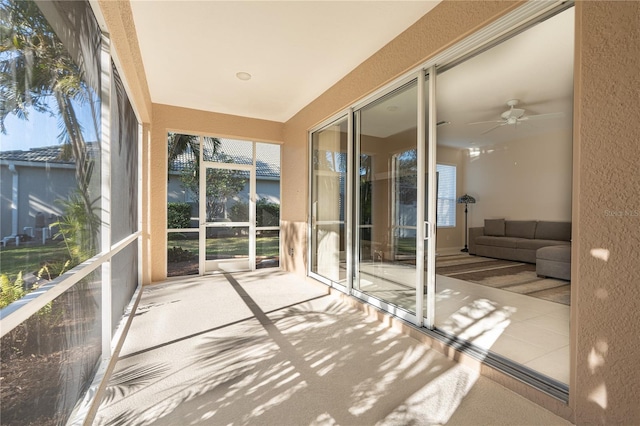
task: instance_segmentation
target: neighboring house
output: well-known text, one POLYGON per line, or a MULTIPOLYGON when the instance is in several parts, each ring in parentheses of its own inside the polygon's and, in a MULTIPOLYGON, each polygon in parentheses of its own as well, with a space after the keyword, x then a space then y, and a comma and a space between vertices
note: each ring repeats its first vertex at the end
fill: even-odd
POLYGON ((75 165, 74 160, 62 157, 62 145, 37 148, 33 148, 28 151, 8 151, 0 152, 0 168, 1 196, 0 209, 3 220, 0 224, 0 236, 4 237, 20 234, 29 234, 33 236, 38 236, 36 230, 36 216, 44 215, 45 226, 57 220, 57 216, 62 214, 62 209, 57 200, 66 199, 71 191, 76 188, 75 165))

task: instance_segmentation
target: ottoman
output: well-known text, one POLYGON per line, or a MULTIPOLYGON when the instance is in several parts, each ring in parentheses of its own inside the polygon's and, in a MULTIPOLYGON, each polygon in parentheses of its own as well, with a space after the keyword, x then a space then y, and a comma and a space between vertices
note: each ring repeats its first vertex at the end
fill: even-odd
POLYGON ((557 278, 565 280, 571 280, 571 245, 558 245, 556 246, 549 246, 540 248, 536 252, 536 275, 557 278))

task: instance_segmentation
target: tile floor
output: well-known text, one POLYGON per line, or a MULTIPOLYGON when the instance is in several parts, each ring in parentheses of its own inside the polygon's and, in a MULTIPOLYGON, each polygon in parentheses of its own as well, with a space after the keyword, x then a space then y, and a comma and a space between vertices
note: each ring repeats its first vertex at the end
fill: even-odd
MULTIPOLYGON (((436 311, 435 324, 437 328, 467 340, 481 348, 489 350, 565 384, 569 383, 569 340, 570 306, 476 284, 454 278, 436 275, 436 311)), ((415 268, 391 263, 379 265, 361 264, 360 273, 360 289, 368 295, 387 301, 413 312, 415 308, 415 293, 410 286, 415 280, 415 268)))
POLYGON ((570 306, 565 305, 438 275, 436 279, 436 312, 435 323, 436 327, 466 339, 478 346, 503 356, 568 385, 569 379, 569 342, 570 306))

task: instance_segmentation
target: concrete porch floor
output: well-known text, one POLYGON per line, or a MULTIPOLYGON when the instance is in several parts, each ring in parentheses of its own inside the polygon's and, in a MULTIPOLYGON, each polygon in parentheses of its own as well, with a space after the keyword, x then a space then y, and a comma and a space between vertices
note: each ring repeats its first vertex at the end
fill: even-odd
POLYGON ((462 365, 455 363, 436 351, 363 313, 330 294, 327 287, 278 270, 266 270, 252 272, 176 279, 145 287, 101 404, 94 423, 100 425, 436 425, 566 425, 570 423, 462 365))

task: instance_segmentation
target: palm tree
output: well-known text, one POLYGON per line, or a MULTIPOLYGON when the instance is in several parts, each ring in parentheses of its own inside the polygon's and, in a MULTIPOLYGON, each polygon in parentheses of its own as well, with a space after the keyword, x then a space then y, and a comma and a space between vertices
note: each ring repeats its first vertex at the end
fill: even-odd
MULTIPOLYGON (((93 88, 86 84, 82 68, 77 65, 45 18, 36 4, 32 1, 22 1, 2 0, 0 4, 0 130, 6 134, 5 120, 10 113, 27 120, 31 111, 43 112, 59 117, 61 130, 59 139, 64 146, 62 155, 67 158, 73 158, 76 165, 75 171, 79 200, 86 215, 96 216, 94 204, 97 200, 92 200, 89 189, 94 163, 88 154, 87 146, 76 110, 77 106, 87 105, 91 108, 95 133, 99 135, 99 119, 95 105, 97 97, 93 88)), ((88 252, 92 252, 97 244, 99 221, 91 220, 86 225, 89 229, 91 238, 83 243, 88 252)))
MULTIPOLYGON (((175 133, 170 132, 168 135, 168 171, 177 171, 175 161, 182 155, 192 153, 193 157, 190 160, 198 163, 200 153, 199 138, 198 136, 175 133)), ((205 150, 209 149, 211 152, 207 155, 215 156, 219 151, 221 143, 218 138, 210 137, 204 137, 205 150)))

